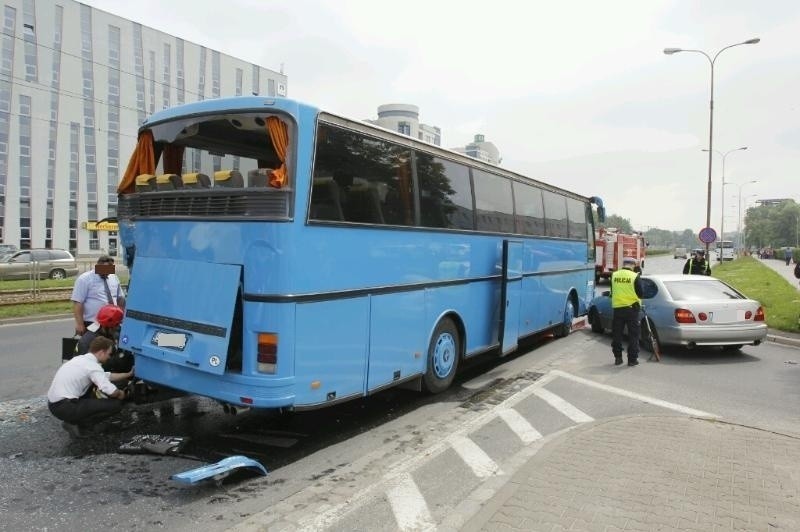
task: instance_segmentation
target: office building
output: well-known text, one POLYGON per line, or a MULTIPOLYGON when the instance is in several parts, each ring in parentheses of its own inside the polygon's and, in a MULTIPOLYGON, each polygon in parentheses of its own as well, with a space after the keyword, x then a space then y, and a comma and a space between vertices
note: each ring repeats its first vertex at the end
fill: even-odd
POLYGON ((116 214, 118 184, 136 142, 138 127, 149 114, 167 107, 209 98, 256 94, 285 97, 287 90, 287 76, 276 72, 72 0, 8 0, 4 3, 0 71, 0 242, 15 244, 22 248, 49 247, 69 249, 79 255, 91 255, 106 251, 114 253, 118 246, 114 224, 96 223, 116 214))

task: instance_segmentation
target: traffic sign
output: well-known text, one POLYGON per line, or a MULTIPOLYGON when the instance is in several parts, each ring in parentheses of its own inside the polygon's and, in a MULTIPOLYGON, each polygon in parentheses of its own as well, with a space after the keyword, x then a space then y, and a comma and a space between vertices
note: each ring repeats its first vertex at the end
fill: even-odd
POLYGON ((716 231, 710 227, 706 227, 701 229, 698 236, 700 241, 706 244, 710 244, 716 241, 717 237, 716 231))

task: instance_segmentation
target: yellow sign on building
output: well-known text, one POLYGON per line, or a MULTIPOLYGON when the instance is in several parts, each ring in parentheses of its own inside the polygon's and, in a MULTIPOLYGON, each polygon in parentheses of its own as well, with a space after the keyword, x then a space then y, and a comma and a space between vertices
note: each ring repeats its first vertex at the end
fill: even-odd
POLYGON ((101 222, 93 221, 88 221, 83 223, 83 228, 90 231, 106 231, 115 232, 119 230, 118 222, 100 221, 101 222))

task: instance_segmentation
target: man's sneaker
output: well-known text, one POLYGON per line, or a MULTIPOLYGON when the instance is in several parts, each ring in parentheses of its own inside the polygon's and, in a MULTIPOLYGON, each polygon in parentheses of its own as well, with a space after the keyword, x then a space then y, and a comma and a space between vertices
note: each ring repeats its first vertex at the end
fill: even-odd
POLYGON ((79 439, 83 438, 87 436, 80 426, 66 422, 62 422, 62 428, 68 432, 73 439, 79 439))
POLYGON ((624 362, 623 361, 622 357, 615 357, 615 365, 620 365, 624 362))
POLYGON ((633 359, 628 361, 628 366, 637 366, 639 363, 637 359, 633 359))

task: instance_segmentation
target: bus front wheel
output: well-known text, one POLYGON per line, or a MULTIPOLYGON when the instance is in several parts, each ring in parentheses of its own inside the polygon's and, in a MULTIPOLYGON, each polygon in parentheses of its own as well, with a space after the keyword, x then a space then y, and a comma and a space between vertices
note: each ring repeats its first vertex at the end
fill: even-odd
POLYGON ((423 384, 426 391, 433 394, 442 392, 450 386, 456 373, 460 355, 460 338, 458 329, 450 318, 444 318, 437 325, 432 336, 428 351, 427 368, 423 378, 423 384))

